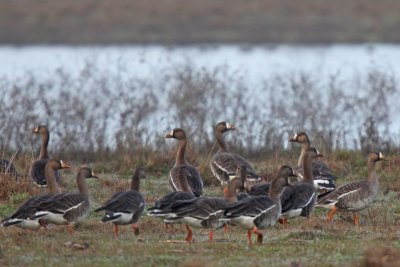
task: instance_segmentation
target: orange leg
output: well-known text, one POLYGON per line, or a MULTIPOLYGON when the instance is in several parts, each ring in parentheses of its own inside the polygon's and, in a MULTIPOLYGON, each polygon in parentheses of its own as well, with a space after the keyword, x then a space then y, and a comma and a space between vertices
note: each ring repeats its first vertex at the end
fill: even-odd
POLYGON ((209 235, 209 242, 213 242, 213 232, 214 231, 210 230, 209 235))
POLYGON ((252 246, 252 239, 251 241, 252 234, 251 230, 248 230, 247 237, 247 244, 248 246, 252 246))
POLYGON ((134 233, 136 236, 139 235, 139 228, 136 224, 132 224, 131 227, 133 229, 134 233))
POLYGON ((71 235, 73 235, 75 231, 72 225, 70 224, 68 224, 67 227, 68 233, 71 235))
POLYGON ((258 244, 262 244, 263 238, 263 233, 258 230, 256 226, 255 226, 252 231, 253 233, 257 234, 257 242, 258 244))
POLYGON ((188 243, 192 243, 193 239, 193 233, 191 229, 187 224, 186 227, 186 228, 188 232, 187 237, 185 239, 188 243))
POLYGON ((278 222, 283 225, 285 225, 289 224, 288 219, 279 219, 278 222))
POLYGON ((113 232, 116 238, 118 238, 119 231, 118 226, 119 225, 114 224, 113 232))
POLYGON ((228 229, 229 231, 228 226, 226 223, 224 226, 224 234, 228 233, 228 229))
POLYGON ((357 225, 358 227, 359 223, 359 217, 357 213, 352 214, 354 215, 354 225, 357 225))
POLYGON ((331 222, 335 213, 336 213, 337 209, 338 208, 334 207, 333 208, 328 214, 327 218, 327 222, 331 222))

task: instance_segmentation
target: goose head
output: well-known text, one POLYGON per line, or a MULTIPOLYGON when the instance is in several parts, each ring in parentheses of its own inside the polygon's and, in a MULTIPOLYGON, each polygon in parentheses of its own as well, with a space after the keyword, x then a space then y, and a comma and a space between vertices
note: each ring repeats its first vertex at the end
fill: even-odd
POLYGON ((386 160, 382 152, 370 152, 368 157, 369 161, 375 162, 380 161, 386 160))
POLYGON ((86 167, 81 167, 78 171, 78 175, 85 178, 93 178, 97 179, 99 178, 90 168, 86 167))
POLYGON ((176 128, 172 130, 171 131, 166 133, 165 136, 165 138, 174 138, 180 140, 184 139, 186 138, 186 134, 185 134, 184 130, 183 130, 180 128, 176 128))
POLYGON ((64 160, 56 160, 50 159, 46 164, 46 166, 50 166, 52 169, 57 170, 62 169, 66 169, 71 168, 71 166, 63 161, 64 160))
POLYGON ((219 122, 216 126, 216 132, 219 132, 223 133, 229 131, 237 129, 231 124, 225 121, 221 121, 223 122, 219 122))
POLYGON ((306 153, 312 158, 323 157, 323 155, 314 147, 310 147, 308 148, 306 153))
POLYGON ((289 185, 289 179, 287 179, 291 176, 296 176, 296 174, 291 167, 287 165, 283 165, 280 169, 276 177, 272 182, 271 184, 271 188, 269 189, 270 195, 271 197, 271 194, 278 195, 279 195, 282 190, 284 187, 289 185))
POLYGON ((35 127, 32 131, 32 133, 39 134, 43 134, 48 132, 48 130, 46 126, 44 125, 39 125, 35 127))
POLYGON ((295 142, 304 144, 305 143, 309 143, 309 139, 307 134, 304 132, 297 132, 299 133, 295 133, 295 135, 290 138, 289 141, 291 142, 295 142))
POLYGON ((297 175, 290 166, 286 165, 283 165, 280 169, 278 175, 284 177, 296 177, 297 175))
POLYGON ((134 176, 135 176, 140 179, 146 179, 147 177, 145 172, 143 168, 142 167, 138 167, 135 171, 134 176))

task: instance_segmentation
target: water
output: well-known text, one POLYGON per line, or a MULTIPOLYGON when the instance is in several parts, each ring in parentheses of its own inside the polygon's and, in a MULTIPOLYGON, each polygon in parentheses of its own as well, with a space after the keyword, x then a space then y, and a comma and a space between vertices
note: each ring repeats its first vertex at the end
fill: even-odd
POLYGON ((96 46, 92 47, 58 46, 26 46, 20 47, 0 46, 0 76, 6 76, 11 78, 23 76, 27 71, 33 73, 38 77, 50 75, 58 68, 62 68, 77 74, 84 66, 86 61, 95 61, 99 69, 116 72, 121 63, 125 64, 128 69, 132 70, 131 74, 141 78, 145 78, 158 73, 163 72, 176 65, 189 63, 198 68, 211 69, 221 66, 227 66, 229 70, 241 73, 252 83, 276 74, 302 72, 317 73, 323 77, 339 73, 349 76, 366 72, 372 67, 385 71, 400 72, 400 45, 374 44, 372 45, 342 45, 320 46, 294 46, 290 45, 252 46, 225 45, 215 46, 193 46, 175 47, 153 46, 96 46))
MULTIPOLYGON (((178 66, 189 65, 195 69, 211 71, 216 68, 223 67, 231 73, 237 73, 249 87, 259 88, 262 82, 274 76, 301 73, 312 74, 316 79, 327 80, 333 75, 339 75, 341 79, 345 81, 356 77, 364 77, 372 68, 387 73, 400 73, 400 45, 383 44, 353 45, 344 45, 338 44, 327 46, 309 46, 275 45, 253 46, 227 45, 179 46, 174 47, 156 46, 24 46, 20 47, 0 46, 0 77, 10 80, 21 79, 29 73, 39 80, 51 77, 59 68, 72 75, 78 75, 85 67, 87 62, 93 63, 100 72, 120 74, 125 78, 153 79, 164 74, 178 66)), ((392 99, 393 103, 388 103, 392 107, 390 131, 397 139, 400 126, 400 122, 396 118, 400 117, 400 111, 397 107, 397 99, 392 99)), ((161 101, 161 107, 158 113, 156 112, 150 122, 159 123, 159 114, 163 113, 166 108, 161 101)), ((356 86, 350 90, 357 90, 358 94, 363 95, 363 89, 356 86)), ((167 128, 170 122, 166 120, 161 128, 167 128)))

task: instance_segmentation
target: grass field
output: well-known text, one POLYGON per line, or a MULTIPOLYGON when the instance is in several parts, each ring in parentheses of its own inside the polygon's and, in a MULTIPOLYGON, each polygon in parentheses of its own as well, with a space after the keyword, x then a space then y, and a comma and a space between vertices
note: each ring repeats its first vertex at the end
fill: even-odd
MULTIPOLYGON (((88 218, 76 227, 76 233, 71 237, 63 227, 50 227, 48 231, 31 232, 15 228, 0 228, 0 266, 137 266, 306 266, 398 266, 400 258, 400 191, 398 155, 391 155, 388 161, 378 165, 378 174, 380 178, 381 191, 376 202, 367 210, 361 212, 360 226, 354 227, 351 218, 342 213, 334 219, 334 223, 325 222, 326 210, 317 210, 309 220, 302 218, 291 220, 288 226, 277 225, 273 228, 264 230, 264 243, 249 248, 246 244, 246 230, 232 227, 226 235, 222 230, 215 232, 215 243, 208 243, 208 231, 201 229, 194 229, 195 242, 191 244, 181 243, 167 243, 166 240, 183 240, 185 236, 184 227, 178 226, 171 230, 166 231, 162 221, 145 215, 140 221, 140 233, 137 237, 128 226, 121 227, 120 238, 114 239, 111 224, 103 224, 99 222, 102 215, 91 212, 88 218), (396 261, 393 265, 380 265, 378 264, 396 261)), ((334 153, 329 159, 329 163, 340 176, 338 184, 366 176, 366 161, 360 153, 334 153)), ((112 193, 129 187, 130 178, 128 174, 103 173, 99 172, 100 180, 89 180, 93 206, 97 207, 107 199, 112 193)), ((149 207, 157 199, 169 191, 166 169, 162 171, 148 171, 148 178, 142 182, 142 190, 149 207)), ((26 190, 21 186, 10 190, 9 195, 0 205, 0 218, 9 214, 30 194, 34 194, 39 189, 26 190)), ((65 190, 75 190, 74 173, 64 170, 62 183, 65 190)), ((274 160, 266 162, 254 162, 258 170, 267 173, 279 166, 274 160)), ((206 188, 205 195, 210 196, 222 195, 221 189, 217 186, 211 185, 206 188)), ((101 169, 102 163, 92 165, 94 170, 101 169)))

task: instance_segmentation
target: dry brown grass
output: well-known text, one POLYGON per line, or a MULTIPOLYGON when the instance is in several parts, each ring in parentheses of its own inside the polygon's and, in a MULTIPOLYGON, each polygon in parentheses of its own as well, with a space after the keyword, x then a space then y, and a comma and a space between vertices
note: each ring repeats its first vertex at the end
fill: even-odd
POLYGON ((400 250, 390 247, 377 247, 379 248, 374 247, 376 248, 371 248, 366 251, 364 261, 361 265, 363 267, 396 267, 400 266, 400 250))
POLYGON ((15 181, 14 177, 11 176, 6 174, 0 173, 0 201, 5 201, 9 200, 11 196, 19 194, 24 194, 29 196, 32 195, 38 194, 41 190, 36 187, 32 186, 32 183, 30 179, 26 176, 22 176, 18 182, 15 181))

